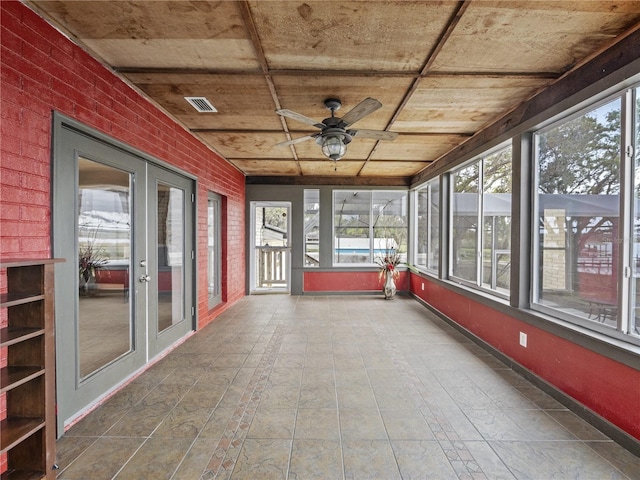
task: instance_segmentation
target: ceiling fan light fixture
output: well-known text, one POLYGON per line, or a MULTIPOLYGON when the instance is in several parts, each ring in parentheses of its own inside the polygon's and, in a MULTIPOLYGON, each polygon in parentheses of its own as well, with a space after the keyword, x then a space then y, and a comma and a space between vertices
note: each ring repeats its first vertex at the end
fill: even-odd
POLYGON ((322 142, 321 145, 323 154, 328 158, 334 161, 340 160, 345 154, 347 149, 346 145, 343 141, 342 135, 338 134, 331 134, 333 135, 328 135, 322 138, 322 142))

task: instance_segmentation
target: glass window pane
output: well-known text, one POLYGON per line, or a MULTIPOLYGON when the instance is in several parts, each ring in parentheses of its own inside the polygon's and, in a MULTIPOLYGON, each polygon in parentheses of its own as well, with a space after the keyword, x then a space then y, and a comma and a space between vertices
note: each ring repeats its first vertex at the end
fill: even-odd
POLYGON ((452 260, 451 271, 453 276, 474 282, 477 280, 477 267, 479 195, 479 163, 477 162, 453 173, 452 212, 452 233, 451 238, 452 260))
POLYGON ((79 317, 78 326, 80 377, 83 378, 112 362, 132 349, 132 317, 129 303, 131 262, 131 174, 81 157, 78 161, 79 170, 78 203, 79 294, 79 317))
POLYGON ((439 179, 436 180, 430 183, 430 190, 429 201, 430 205, 429 224, 429 230, 428 232, 429 240, 427 264, 427 269, 437 272, 439 268, 440 244, 440 197, 439 179))
POLYGON ((372 264, 379 257, 384 257, 385 253, 398 252, 402 262, 406 262, 407 242, 407 191, 341 191, 334 191, 334 264, 372 264))
POLYGON ((511 147, 485 157, 483 161, 483 195, 482 199, 483 209, 483 251, 482 286, 508 294, 510 287, 511 245, 511 204, 512 158, 511 147))
POLYGON ((319 255, 319 228, 320 208, 319 189, 304 189, 304 267, 318 267, 320 262, 319 255))
POLYGON ((207 259, 207 278, 208 290, 209 308, 213 307, 221 301, 221 256, 220 233, 221 220, 220 213, 220 196, 210 193, 208 197, 208 207, 207 211, 208 217, 208 236, 207 259))
POLYGON ((374 191, 372 194, 372 215, 374 242, 374 258, 381 257, 383 258, 391 253, 400 253, 400 262, 406 262, 407 242, 407 193, 402 191, 397 192, 391 191, 374 191))
POLYGON ((536 302, 561 311, 613 327, 617 327, 618 263, 618 243, 620 181, 619 176, 621 129, 620 125, 621 101, 617 99, 613 101, 537 135, 538 213, 538 239, 537 252, 539 260, 536 302))
POLYGON ((429 229, 430 195, 430 187, 428 185, 416 191, 416 208, 417 212, 416 219, 416 234, 417 239, 415 261, 416 265, 427 268, 428 264, 429 239, 430 233, 429 229))
POLYGON ((629 333, 636 336, 640 335, 640 151, 640 88, 635 88, 635 121, 634 144, 634 182, 633 195, 634 201, 633 208, 634 212, 633 233, 632 267, 633 271, 631 290, 631 315, 629 329, 629 333))
POLYGON ((342 264, 374 263, 371 253, 370 219, 371 199, 371 192, 365 191, 334 191, 334 263, 342 264))

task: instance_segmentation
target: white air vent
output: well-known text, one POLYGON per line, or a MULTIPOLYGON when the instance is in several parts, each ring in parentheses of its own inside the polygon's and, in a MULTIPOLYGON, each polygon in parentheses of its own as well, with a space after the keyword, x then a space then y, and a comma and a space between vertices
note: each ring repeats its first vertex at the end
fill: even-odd
POLYGON ((198 112, 205 113, 216 113, 217 109, 209 102, 207 98, 203 97, 184 97, 198 112))

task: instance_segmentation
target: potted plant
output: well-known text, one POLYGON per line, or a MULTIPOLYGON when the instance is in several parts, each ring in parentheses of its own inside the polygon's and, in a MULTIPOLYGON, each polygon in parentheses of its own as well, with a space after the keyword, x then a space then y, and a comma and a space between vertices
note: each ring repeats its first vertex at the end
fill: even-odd
POLYGON ((90 295, 91 291, 95 289, 96 271, 104 267, 107 262, 107 258, 103 253, 102 248, 95 248, 94 241, 89 241, 79 247, 79 274, 81 291, 86 295, 90 295))
POLYGON ((396 292, 395 280, 399 274, 397 267, 400 262, 400 254, 394 249, 387 249, 385 256, 376 258, 376 262, 379 268, 379 279, 384 279, 383 292, 385 299, 392 299, 396 292))

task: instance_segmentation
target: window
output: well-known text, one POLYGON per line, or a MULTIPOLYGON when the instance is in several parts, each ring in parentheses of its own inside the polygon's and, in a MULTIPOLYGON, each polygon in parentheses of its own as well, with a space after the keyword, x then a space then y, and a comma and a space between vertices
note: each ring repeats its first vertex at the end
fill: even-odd
MULTIPOLYGON (((622 132, 621 121, 623 97, 618 97, 606 103, 537 133, 535 137, 537 164, 537 205, 535 218, 537 222, 537 240, 535 250, 538 264, 533 302, 564 318, 586 324, 598 324, 606 328, 626 330, 638 334, 633 321, 630 330, 622 314, 627 303, 626 295, 621 306, 618 300, 623 280, 621 270, 632 265, 624 265, 625 258, 632 257, 634 270, 637 270, 636 234, 634 229, 634 242, 621 242, 627 227, 620 211, 620 196, 623 192, 620 176, 620 167, 622 132), (624 252, 624 245, 633 243, 632 252, 624 252)), ((628 181, 638 183, 633 177, 628 181)), ((635 275, 632 287, 635 291, 635 275)))
POLYGON ((451 250, 452 254, 451 269, 451 275, 455 277, 476 283, 478 274, 478 256, 479 246, 478 242, 479 206, 479 163, 477 162, 469 166, 457 171, 452 174, 452 180, 453 184, 451 250))
POLYGON ((339 190, 334 192, 333 212, 334 216, 334 264, 373 264, 376 258, 391 252, 397 252, 403 255, 402 259, 406 262, 407 240, 407 191, 351 191, 339 190))
POLYGON ((511 248, 511 207, 512 155, 511 146, 483 159, 483 184, 482 203, 483 220, 482 277, 482 286, 508 294, 510 287, 511 248))
POLYGON ((319 254, 319 233, 320 201, 318 189, 304 189, 304 267, 318 267, 320 263, 319 254))
POLYGON ((452 185, 450 251, 450 276, 469 284, 495 291, 504 295, 508 294, 510 286, 511 216, 511 171, 512 155, 510 146, 487 155, 453 172, 451 176, 452 185))
POLYGON ((630 333, 633 335, 640 335, 640 151, 640 88, 635 88, 632 94, 634 102, 634 120, 633 124, 635 129, 633 133, 632 148, 634 153, 633 166, 633 180, 632 209, 633 221, 631 227, 631 235, 632 239, 630 257, 631 255, 631 288, 629 293, 631 301, 630 311, 631 313, 628 328, 621 324, 621 330, 626 333, 630 333))
POLYGON ((221 214, 221 199, 219 195, 210 192, 208 196, 208 229, 207 268, 208 300, 209 308, 212 308, 221 302, 221 214))
POLYGON ((439 196, 440 192, 439 179, 436 178, 417 191, 416 195, 417 215, 416 227, 417 243, 415 262, 417 266, 422 267, 431 272, 437 273, 439 266, 440 242, 440 203, 439 196))

